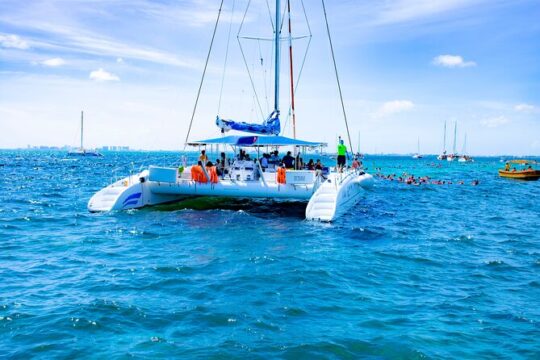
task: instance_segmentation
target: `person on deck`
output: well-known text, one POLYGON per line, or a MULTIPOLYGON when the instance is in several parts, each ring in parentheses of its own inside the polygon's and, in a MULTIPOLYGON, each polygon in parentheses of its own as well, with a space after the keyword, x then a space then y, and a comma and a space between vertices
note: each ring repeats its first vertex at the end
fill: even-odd
POLYGON ((294 169, 294 160, 295 160, 293 156, 291 156, 291 152, 289 150, 286 155, 283 157, 282 161, 285 166, 285 168, 290 169, 294 169))
POLYGON ((339 141, 339 143, 337 149, 338 154, 337 159, 337 165, 339 172, 343 172, 343 169, 346 165, 346 161, 347 149, 345 145, 344 146, 344 141, 343 141, 340 136, 339 141))
POLYGON ((263 171, 268 168, 269 162, 268 160, 269 156, 268 154, 264 153, 261 159, 260 160, 261 166, 263 170, 263 171))
POLYGON ((207 160, 208 162, 208 156, 207 158, 206 151, 204 150, 202 150, 200 155, 198 159, 202 164, 206 164, 207 160))
POLYGON ((355 157, 353 161, 351 167, 352 165, 352 168, 356 170, 357 169, 360 167, 360 163, 356 157, 355 157))
POLYGON ((303 169, 304 165, 303 163, 303 159, 301 157, 300 151, 296 156, 295 161, 295 167, 298 171, 299 170, 303 169))
POLYGON ((315 164, 313 160, 314 159, 310 159, 307 164, 307 169, 310 170, 315 170, 315 164))
MULTIPOLYGON (((210 179, 210 182, 213 183, 218 183, 218 177, 216 168, 211 161, 208 161, 206 164, 206 171, 210 179)), ((203 173, 203 175, 206 179, 206 177, 203 173)))
POLYGON ((198 164, 191 167, 191 178, 196 182, 202 183, 206 183, 207 179, 204 173, 203 168, 203 163, 200 161, 198 161, 198 164))
POLYGON ((315 170, 321 170, 321 171, 323 170, 323 166, 320 159, 318 159, 315 165, 315 170))
POLYGON ((505 171, 510 171, 510 163, 507 162, 505 165, 505 171))

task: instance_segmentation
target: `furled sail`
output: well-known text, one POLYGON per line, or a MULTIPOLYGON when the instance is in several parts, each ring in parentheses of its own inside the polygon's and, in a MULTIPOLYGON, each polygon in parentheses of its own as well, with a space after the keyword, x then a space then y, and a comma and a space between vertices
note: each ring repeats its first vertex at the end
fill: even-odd
POLYGON ((238 122, 233 120, 221 119, 218 115, 216 118, 216 125, 220 128, 222 133, 232 130, 234 130, 264 135, 279 135, 281 129, 278 111, 273 111, 268 117, 262 124, 258 124, 242 122, 238 122))

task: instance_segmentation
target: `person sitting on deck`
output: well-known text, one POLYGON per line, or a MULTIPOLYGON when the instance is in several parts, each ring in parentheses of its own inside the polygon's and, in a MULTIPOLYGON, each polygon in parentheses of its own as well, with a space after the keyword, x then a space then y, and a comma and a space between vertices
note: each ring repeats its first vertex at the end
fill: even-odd
POLYGON ((320 159, 318 159, 315 165, 315 170, 321 170, 321 171, 323 170, 323 166, 320 159))
POLYGON ((275 166, 279 165, 280 161, 279 154, 278 150, 276 150, 270 154, 273 154, 270 157, 269 162, 272 164, 277 165, 275 166))
POLYGON ((310 159, 307 164, 307 169, 310 170, 315 170, 315 164, 313 160, 314 159, 310 159))
POLYGON ((207 179, 204 173, 202 166, 203 166, 201 161, 198 161, 198 164, 191 167, 191 178, 196 182, 203 183, 207 183, 207 179))
POLYGON ((218 176, 222 176, 223 174, 221 163, 220 159, 216 159, 216 172, 218 176))
POLYGON ((298 170, 302 169, 304 164, 303 165, 303 160, 300 155, 301 155, 300 152, 296 155, 295 162, 295 168, 298 170))
POLYGON ((282 161, 286 169, 294 169, 294 157, 291 156, 291 152, 289 150, 286 155, 283 157, 282 161))
POLYGON ((352 166, 353 169, 358 169, 360 167, 360 163, 356 157, 355 157, 353 161, 351 166, 352 166))
POLYGON ((218 182, 218 177, 217 173, 216 168, 212 163, 213 162, 209 161, 206 163, 206 167, 207 173, 210 179, 210 182, 215 184, 216 183, 218 182))
POLYGON ((208 156, 207 158, 206 151, 204 150, 202 150, 200 155, 198 159, 198 161, 199 161, 203 164, 205 164, 208 160, 208 156))

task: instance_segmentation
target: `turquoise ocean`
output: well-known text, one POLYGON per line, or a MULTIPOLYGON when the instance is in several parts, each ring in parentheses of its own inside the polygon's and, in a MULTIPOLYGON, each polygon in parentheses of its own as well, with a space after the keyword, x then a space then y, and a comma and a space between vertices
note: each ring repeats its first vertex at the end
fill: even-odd
POLYGON ((437 162, 433 156, 416 161, 409 157, 367 156, 365 162, 371 173, 378 167, 383 174, 406 173, 449 181, 453 184, 413 186, 381 179, 350 212, 329 225, 304 221, 304 204, 281 204, 273 202, 219 201, 190 202, 116 213, 89 213, 85 207, 91 195, 118 177, 150 164, 169 165, 178 161, 177 152, 109 152, 102 158, 69 159, 63 152, 0 151, 0 358, 15 359, 131 358, 240 359, 250 358, 323 359, 540 359, 540 181, 526 182, 498 178, 497 169, 503 166, 498 158, 478 158, 472 164, 437 162))

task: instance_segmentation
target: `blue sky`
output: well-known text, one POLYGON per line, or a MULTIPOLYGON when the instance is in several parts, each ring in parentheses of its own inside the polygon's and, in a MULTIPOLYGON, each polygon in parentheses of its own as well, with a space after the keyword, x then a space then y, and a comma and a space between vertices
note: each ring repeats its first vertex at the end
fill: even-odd
MULTIPOLYGON (((439 153, 442 149, 443 125, 446 120, 449 128, 447 142, 451 148, 454 121, 458 124, 458 152, 462 148, 465 132, 468 138, 467 149, 472 154, 540 154, 540 2, 536 0, 401 0, 371 1, 327 1, 327 8, 354 147, 360 131, 362 152, 409 153, 416 151, 417 138, 424 153, 439 153)), ((0 148, 24 147, 28 145, 78 145, 78 115, 85 110, 85 146, 122 145, 145 149, 182 149, 219 4, 218 0, 143 1, 70 0, 22 1, 2 0, 0 7, 0 148)), ((226 1, 198 110, 191 139, 220 136, 213 122, 218 111, 219 95, 223 78, 223 93, 219 116, 245 121, 262 121, 235 37, 248 1, 242 0, 226 1), (232 33, 228 61, 223 75, 228 30, 232 23, 232 33)), ((313 37, 296 94, 297 132, 302 139, 327 141, 333 146, 337 136, 345 133, 320 1, 304 0, 313 37)), ((271 42, 243 40, 242 44, 264 113, 272 106, 271 42)), ((243 25, 242 35, 271 36, 271 27, 265 1, 253 1, 243 25)), ((281 99, 285 135, 293 134, 286 114, 290 98, 288 88, 288 59, 283 57, 281 99)), ((292 0, 293 32, 304 36, 308 31, 299 0, 292 0)), ((302 38, 294 43, 295 69, 297 73, 308 41, 302 38)))

